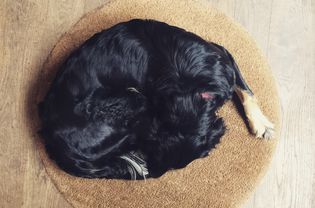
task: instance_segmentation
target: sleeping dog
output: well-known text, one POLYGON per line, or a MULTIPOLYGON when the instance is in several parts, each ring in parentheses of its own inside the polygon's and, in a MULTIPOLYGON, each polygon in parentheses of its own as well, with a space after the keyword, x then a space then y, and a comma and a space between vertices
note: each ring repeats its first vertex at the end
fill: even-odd
POLYGON ((236 93, 241 100, 252 133, 261 138, 271 138, 273 134, 273 125, 262 113, 251 90, 244 80, 231 54, 221 46, 204 40, 198 36, 183 29, 153 20, 135 20, 121 23, 94 35, 68 57, 57 74, 48 93, 39 106, 39 114, 42 121, 42 128, 40 132, 44 140, 47 151, 52 159, 65 171, 76 176, 90 178, 129 179, 142 179, 159 177, 168 170, 182 168, 194 160, 207 156, 209 152, 220 140, 225 131, 224 121, 215 114, 217 110, 236 93))

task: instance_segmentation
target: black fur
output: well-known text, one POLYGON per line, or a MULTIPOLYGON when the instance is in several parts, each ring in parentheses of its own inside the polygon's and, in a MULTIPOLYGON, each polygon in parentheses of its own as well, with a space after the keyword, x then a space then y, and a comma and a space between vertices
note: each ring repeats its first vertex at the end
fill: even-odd
POLYGON ((58 73, 45 99, 39 106, 39 111, 42 122, 42 134, 49 154, 63 170, 73 175, 90 178, 106 178, 131 179, 135 168, 122 157, 131 153, 148 168, 148 175, 142 175, 136 172, 137 180, 146 177, 158 177, 171 169, 183 168, 195 159, 207 156, 209 151, 218 143, 225 130, 223 119, 216 116, 215 112, 226 100, 231 98, 236 85, 246 90, 250 90, 242 78, 232 56, 221 46, 207 42, 196 35, 179 28, 160 22, 149 20, 132 20, 114 26, 95 35, 69 56, 58 73))

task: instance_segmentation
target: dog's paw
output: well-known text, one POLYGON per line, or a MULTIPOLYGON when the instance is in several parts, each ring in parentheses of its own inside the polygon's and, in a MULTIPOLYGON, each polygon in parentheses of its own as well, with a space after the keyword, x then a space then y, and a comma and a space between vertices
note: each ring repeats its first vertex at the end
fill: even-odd
POLYGON ((253 102, 251 103, 247 103, 247 104, 245 108, 245 112, 248 119, 249 126, 250 128, 252 133, 258 138, 270 139, 274 137, 274 126, 262 112, 257 103, 253 100, 253 102))
POLYGON ((261 112, 255 112, 250 116, 248 116, 248 120, 251 131, 256 137, 257 138, 261 138, 270 139, 274 137, 274 125, 264 116, 260 110, 259 111, 261 112))

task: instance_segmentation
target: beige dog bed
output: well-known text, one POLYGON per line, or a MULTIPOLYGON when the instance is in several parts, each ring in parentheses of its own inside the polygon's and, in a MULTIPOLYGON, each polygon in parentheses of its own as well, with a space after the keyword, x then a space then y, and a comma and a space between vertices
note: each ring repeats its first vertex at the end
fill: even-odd
MULTIPOLYGON (((260 140, 251 135, 243 120, 242 115, 233 102, 227 102, 219 113, 223 116, 228 127, 228 131, 216 149, 211 152, 209 157, 196 160, 183 169, 168 172, 160 178, 137 182, 116 180, 84 179, 71 176, 58 169, 55 165, 47 156, 39 137, 37 139, 41 157, 49 175, 59 190, 74 207, 147 207, 235 207, 239 206, 254 188, 265 172, 273 153, 277 139, 269 140, 260 140)), ((267 63, 256 46, 252 38, 236 23, 203 1, 172 0, 115 0, 87 14, 66 34, 61 38, 52 51, 43 67, 39 100, 43 98, 58 68, 67 55, 92 35, 119 22, 135 18, 143 18, 154 19, 178 26, 195 33, 206 39, 220 44, 227 48, 234 56, 245 78, 253 90, 262 109, 279 131, 279 103, 274 81, 267 63)), ((276 139, 280 135, 277 130, 276 139)))

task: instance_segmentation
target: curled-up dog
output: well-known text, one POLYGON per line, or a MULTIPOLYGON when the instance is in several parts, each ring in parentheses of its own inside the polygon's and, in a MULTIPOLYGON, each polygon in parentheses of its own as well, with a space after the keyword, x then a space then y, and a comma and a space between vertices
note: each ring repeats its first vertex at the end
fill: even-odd
POLYGON ((204 40, 198 36, 183 29, 153 20, 135 20, 121 23, 94 35, 68 57, 61 67, 46 96, 39 106, 39 112, 42 123, 41 134, 50 157, 65 171, 76 176, 90 178, 129 179, 134 180, 159 177, 169 170, 182 168, 197 158, 206 157, 219 141, 225 131, 224 120, 216 115, 216 111, 236 93, 243 105, 250 129, 255 136, 261 138, 272 138, 274 131, 273 124, 269 121, 260 109, 252 91, 243 78, 238 67, 230 53, 222 46, 204 40))

